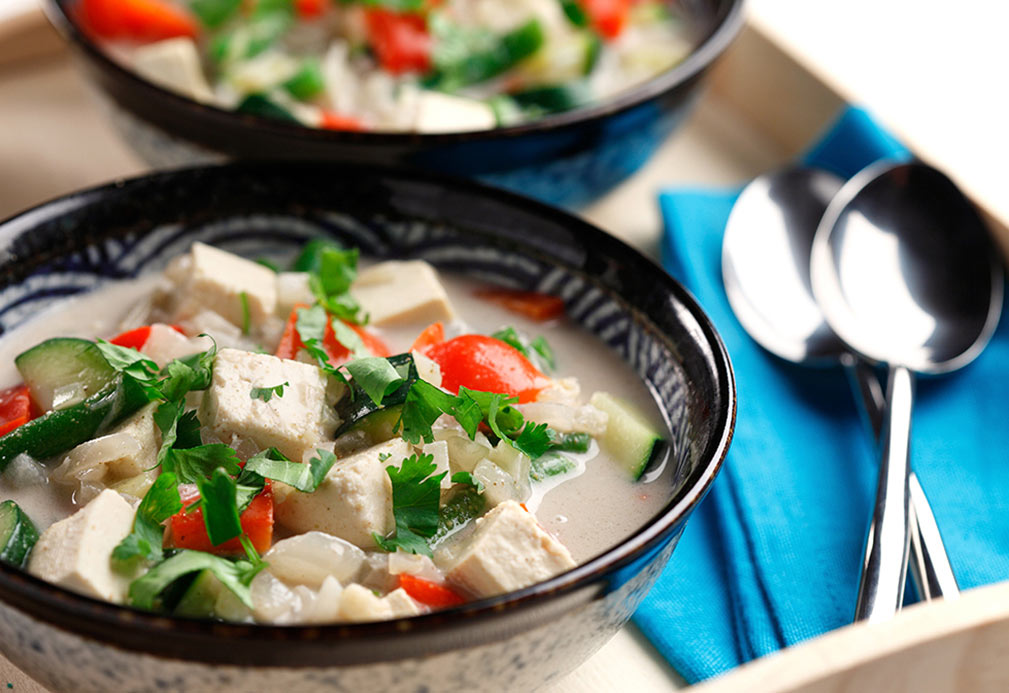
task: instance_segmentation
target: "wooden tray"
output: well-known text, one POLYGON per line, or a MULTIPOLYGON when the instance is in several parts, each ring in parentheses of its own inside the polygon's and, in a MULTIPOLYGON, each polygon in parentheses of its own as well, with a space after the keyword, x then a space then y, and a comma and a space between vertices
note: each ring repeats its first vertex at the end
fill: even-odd
MULTIPOLYGON (((801 17, 811 5, 832 7, 850 22, 877 6, 867 0, 849 0, 844 9, 838 0, 802 4, 800 0, 751 0, 748 25, 715 71, 709 87, 691 117, 636 176, 583 212, 587 218, 656 258, 662 224, 654 197, 660 188, 672 185, 738 185, 759 173, 788 161, 824 128, 848 98, 861 97, 806 50, 795 26, 780 17, 786 8, 801 17)), ((697 688, 706 692, 740 691, 1009 690, 1009 668, 1003 655, 1009 623, 1009 585, 974 590, 954 603, 936 603, 909 608, 888 624, 852 626, 746 666, 697 688)), ((0 218, 68 191, 145 171, 145 167, 112 132, 101 109, 68 59, 67 51, 35 11, 0 24, 0 113, 4 114, 0 140, 0 218)), ((650 693, 683 686, 682 681, 632 625, 575 672, 548 690, 558 693, 628 690, 650 693)), ((981 177, 987 169, 981 164, 952 169, 955 159, 942 159, 943 146, 925 147, 915 128, 895 128, 922 156, 950 172, 988 214, 997 235, 1009 251, 1009 206, 993 204, 981 177)), ((0 690, 8 681, 16 691, 44 691, 0 657, 0 690)))

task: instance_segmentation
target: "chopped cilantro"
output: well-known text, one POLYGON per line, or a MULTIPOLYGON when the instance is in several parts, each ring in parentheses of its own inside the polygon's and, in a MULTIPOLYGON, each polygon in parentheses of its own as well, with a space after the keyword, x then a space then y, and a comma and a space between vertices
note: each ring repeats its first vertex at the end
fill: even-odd
POLYGON ((463 471, 459 471, 452 475, 451 480, 454 483, 468 485, 475 487, 479 491, 483 492, 484 486, 480 481, 473 478, 472 473, 463 471))
POLYGON ((321 306, 317 305, 310 308, 303 308, 298 310, 298 317, 296 321, 296 329, 303 343, 303 347, 310 356, 316 360, 318 367, 328 374, 345 383, 347 382, 346 378, 337 367, 330 362, 328 354, 322 346, 327 317, 326 312, 321 306))
POLYGON ((314 492, 323 481, 336 460, 336 456, 332 452, 322 449, 317 450, 318 456, 310 459, 308 464, 293 462, 274 449, 269 449, 250 458, 243 472, 243 477, 247 473, 254 473, 266 478, 285 483, 305 493, 314 492))
POLYGON ((534 352, 540 356, 548 372, 553 372, 556 368, 556 359, 552 348, 544 337, 540 335, 533 340, 530 345, 534 352))
POLYGON ((259 399, 265 402, 269 402, 273 396, 282 397, 284 392, 284 388, 290 385, 286 380, 284 383, 269 387, 255 387, 250 390, 250 398, 255 399, 259 399))
POLYGON ((415 445, 420 444, 421 440, 429 443, 434 441, 432 426, 441 415, 452 410, 457 398, 422 380, 417 380, 411 387, 402 408, 399 420, 394 427, 394 432, 401 432, 402 437, 408 442, 415 445))
POLYGON ((386 461, 392 456, 391 453, 385 452, 383 452, 378 454, 379 461, 384 462, 386 461))
POLYGON ((516 438, 511 441, 513 446, 533 459, 539 458, 551 448, 552 444, 547 423, 537 424, 533 422, 526 422, 522 430, 516 438))
POLYGON ((225 444, 215 443, 185 449, 173 448, 168 457, 168 463, 169 471, 175 472, 179 478, 180 483, 199 483, 209 477, 218 469, 223 469, 226 473, 234 475, 238 474, 240 470, 240 460, 234 450, 225 444))
POLYGON ((359 334, 356 332, 340 318, 332 318, 331 325, 337 342, 349 350, 353 358, 358 359, 369 357, 371 353, 365 346, 359 334))
POLYGON ((350 293, 350 287, 357 275, 358 249, 343 250, 327 244, 319 249, 317 263, 318 269, 309 269, 309 286, 318 303, 330 314, 337 318, 360 324, 367 321, 360 316, 360 306, 350 293))
POLYGON ((302 250, 291 266, 291 270, 297 272, 319 272, 321 265, 321 255, 324 249, 342 250, 342 246, 330 239, 320 238, 316 238, 309 241, 304 245, 302 250))
POLYGON ((241 327, 243 335, 248 335, 251 330, 251 315, 248 294, 244 291, 239 292, 239 298, 241 306, 242 318, 242 323, 241 327))
POLYGON ((406 380, 386 358, 376 357, 367 357, 348 362, 345 367, 354 380, 375 404, 380 406, 384 398, 397 390, 406 380))
POLYGON ((163 554, 163 539, 164 533, 163 522, 182 509, 182 504, 178 490, 176 476, 170 473, 166 473, 159 476, 141 501, 137 509, 132 530, 113 550, 112 557, 118 561, 128 561, 137 557, 154 561, 162 560, 163 554))
POLYGON ((524 356, 534 362, 536 366, 545 372, 553 372, 556 368, 555 356, 552 348, 543 336, 539 336, 530 342, 524 335, 511 326, 507 326, 492 334, 492 337, 508 344, 517 350, 524 356))
POLYGON ((208 537, 212 545, 217 546, 242 534, 242 529, 236 493, 236 480, 223 469, 219 467, 214 469, 210 477, 197 478, 196 483, 200 492, 203 517, 208 537))
POLYGON ((261 560, 242 560, 234 561, 207 553, 190 550, 183 550, 157 565, 130 584, 128 593, 130 604, 136 607, 149 610, 155 609, 158 596, 171 584, 185 575, 204 570, 208 570, 246 606, 252 607, 251 595, 248 586, 257 573, 267 565, 261 560))
POLYGON ((386 468, 392 483, 393 493, 393 510, 396 526, 395 535, 385 538, 374 534, 375 541, 382 549, 392 552, 398 548, 410 553, 432 555, 426 539, 432 537, 438 531, 441 481, 448 472, 432 475, 436 468, 431 455, 414 455, 404 459, 400 468, 390 466, 386 468))

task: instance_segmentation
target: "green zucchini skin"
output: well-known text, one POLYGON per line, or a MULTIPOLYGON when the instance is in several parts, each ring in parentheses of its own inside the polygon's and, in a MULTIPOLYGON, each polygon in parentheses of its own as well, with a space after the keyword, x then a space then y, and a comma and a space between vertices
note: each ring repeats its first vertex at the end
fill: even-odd
POLYGON ((401 368, 406 367, 407 371, 405 381, 397 390, 383 398, 381 405, 376 405, 364 391, 352 379, 347 392, 336 405, 335 410, 341 421, 340 425, 335 434, 336 437, 355 429, 364 426, 364 420, 371 415, 403 404, 411 387, 419 377, 412 356, 408 353, 394 356, 388 358, 389 363, 401 373, 401 368))
POLYGON ((22 568, 27 564, 31 551, 39 537, 39 533, 33 522, 13 500, 7 500, 0 504, 0 561, 22 568))
POLYGON ((80 385, 84 394, 75 402, 67 402, 65 406, 70 406, 104 390, 115 377, 117 372, 108 364, 95 342, 78 338, 56 337, 42 342, 15 357, 15 364, 30 389, 32 399, 40 411, 53 410, 55 392, 62 387, 75 384, 80 385))
POLYGON ((24 453, 38 460, 51 458, 95 437, 110 429, 150 401, 142 388, 132 379, 119 376, 102 391, 75 405, 62 409, 52 411, 17 428, 0 438, 0 472, 18 455, 24 453))

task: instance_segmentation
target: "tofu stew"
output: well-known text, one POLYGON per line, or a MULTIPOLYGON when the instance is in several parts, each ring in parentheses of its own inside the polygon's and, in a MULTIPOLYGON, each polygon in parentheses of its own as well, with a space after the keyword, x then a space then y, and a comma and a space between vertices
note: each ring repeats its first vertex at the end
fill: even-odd
POLYGON ((644 385, 597 340, 565 323, 563 302, 557 297, 483 287, 461 278, 443 277, 423 260, 387 261, 358 269, 358 252, 321 239, 308 242, 288 272, 198 242, 157 276, 125 282, 66 301, 0 340, 7 389, 0 394, 0 559, 45 580, 93 598, 178 616, 276 624, 372 621, 411 616, 509 592, 558 575, 620 542, 658 513, 665 503, 666 425, 644 385))

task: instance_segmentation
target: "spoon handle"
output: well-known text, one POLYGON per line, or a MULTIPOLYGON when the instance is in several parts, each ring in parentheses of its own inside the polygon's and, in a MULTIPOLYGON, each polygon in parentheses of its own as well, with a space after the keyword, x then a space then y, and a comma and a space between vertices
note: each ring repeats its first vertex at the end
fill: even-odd
POLYGON ((890 367, 887 402, 884 414, 882 433, 882 456, 880 464, 875 507, 867 538, 854 620, 880 621, 890 619, 902 605, 908 562, 910 538, 909 452, 911 417, 913 406, 913 380, 909 370, 901 366, 890 367))
MULTIPOLYGON (((952 599, 959 596, 959 588, 931 507, 915 473, 912 469, 909 476, 909 488, 911 503, 911 527, 910 568, 920 599, 927 600, 941 598, 952 599)), ((856 401, 863 403, 861 409, 877 439, 881 433, 885 403, 884 393, 876 373, 865 361, 847 353, 842 360, 856 394, 856 401)))

